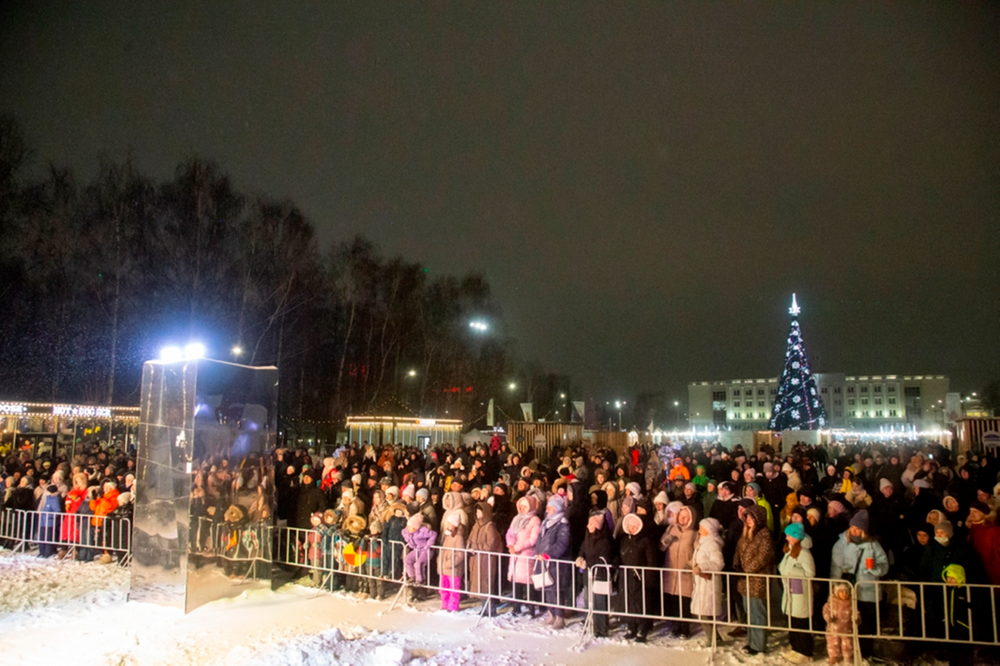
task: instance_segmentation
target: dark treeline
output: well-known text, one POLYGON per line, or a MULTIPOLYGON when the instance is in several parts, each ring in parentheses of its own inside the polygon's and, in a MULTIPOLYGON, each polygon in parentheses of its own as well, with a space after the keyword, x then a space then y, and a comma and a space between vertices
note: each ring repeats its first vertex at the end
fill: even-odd
POLYGON ((534 399, 539 416, 556 408, 555 395, 568 388, 566 380, 536 369, 518 372, 500 312, 483 275, 437 276, 401 257, 383 258, 374 245, 360 237, 319 248, 313 226, 293 202, 240 192, 219 165, 196 158, 181 163, 170 181, 155 182, 138 171, 130 160, 119 163, 102 158, 94 180, 81 184, 70 170, 51 165, 44 176, 31 180, 24 175, 33 155, 12 118, 0 118, 0 380, 0 399, 77 401, 104 404, 138 404, 142 362, 157 356, 162 345, 204 342, 211 357, 257 365, 276 364, 280 368, 282 411, 292 419, 339 419, 351 413, 399 412, 404 404, 418 414, 471 418, 485 413, 484 403, 495 396, 509 412, 519 399, 534 399), (468 323, 479 318, 491 323, 486 333, 470 329, 468 323), (243 351, 237 360, 231 351, 236 345, 243 351))

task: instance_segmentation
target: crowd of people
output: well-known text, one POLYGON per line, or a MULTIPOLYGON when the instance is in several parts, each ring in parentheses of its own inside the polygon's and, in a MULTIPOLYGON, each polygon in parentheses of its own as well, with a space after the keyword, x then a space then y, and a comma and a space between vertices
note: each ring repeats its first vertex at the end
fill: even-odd
MULTIPOLYGON (((629 641, 645 642, 657 621, 671 634, 690 637, 703 631, 705 640, 736 641, 751 656, 769 650, 768 632, 782 626, 783 655, 791 662, 809 661, 823 635, 829 663, 852 659, 854 627, 865 637, 879 629, 925 651, 935 637, 996 642, 996 600, 991 590, 965 587, 965 583, 1000 585, 999 462, 994 456, 956 455, 934 443, 872 443, 818 448, 797 442, 784 452, 729 450, 714 442, 635 447, 622 452, 576 444, 543 463, 495 438, 472 447, 441 446, 428 451, 400 446, 350 445, 321 458, 303 449, 282 449, 241 461, 231 470, 229 459, 205 460, 192 475, 192 517, 230 526, 225 541, 238 549, 247 526, 276 523, 285 563, 307 572, 313 583, 380 598, 404 584, 412 602, 437 589, 444 610, 458 610, 463 595, 485 598, 484 613, 494 615, 507 605, 517 614, 542 615, 555 630, 565 626, 567 613, 588 593, 593 605, 593 631, 607 636, 618 623, 629 641), (920 591, 918 583, 938 584, 920 591)), ((4 508, 40 512, 33 530, 66 530, 82 524, 79 520, 45 521, 46 514, 91 514, 94 527, 76 536, 76 558, 111 558, 101 547, 100 519, 130 513, 134 460, 122 451, 94 449, 70 461, 15 454, 6 458, 4 508)), ((193 522, 193 552, 211 553, 213 545, 193 522)), ((40 556, 65 555, 65 546, 52 547, 38 539, 40 556)), ((878 646, 870 637, 859 641, 862 657, 870 658, 878 646)), ((971 659, 972 651, 950 646, 951 660, 971 659)))
MULTIPOLYGON (((129 548, 129 527, 133 509, 134 458, 96 443, 70 461, 45 455, 34 460, 28 451, 13 451, 4 461, 2 470, 4 494, 2 503, 5 511, 38 512, 25 514, 27 518, 22 525, 6 517, 4 523, 23 528, 29 541, 37 545, 40 556, 77 559, 86 561, 99 560, 107 564, 125 556, 129 548)), ((15 545, 7 538, 5 546, 15 545)))
MULTIPOLYGON (((307 451, 278 451, 276 467, 277 516, 291 526, 325 535, 345 534, 353 552, 371 557, 367 571, 354 560, 328 579, 366 595, 383 595, 387 581, 406 580, 412 598, 419 599, 426 584, 440 591, 443 608, 455 610, 462 592, 489 596, 484 612, 495 613, 501 600, 518 613, 544 614, 554 628, 565 627, 565 613, 595 565, 594 632, 601 637, 620 618, 627 640, 646 641, 655 618, 667 618, 666 631, 682 637, 740 624, 715 640, 747 638, 741 649, 752 655, 768 650, 768 627, 788 627, 784 657, 793 662, 811 660, 818 637, 824 634, 829 663, 852 659, 854 626, 870 637, 882 623, 885 634, 903 637, 994 640, 992 596, 977 599, 958 586, 963 583, 1000 584, 1000 527, 995 524, 999 462, 993 457, 957 455, 930 443, 899 445, 887 443, 828 448, 796 444, 781 456, 767 449, 752 454, 706 442, 665 449, 635 447, 624 453, 573 445, 545 465, 494 440, 472 448, 444 446, 427 452, 401 447, 348 446, 315 466, 307 451), (901 586, 876 585, 880 581, 942 584, 899 600, 901 586), (968 611, 977 603, 986 604, 982 627, 970 625, 968 611), (351 583, 350 573, 360 571, 373 584, 351 583)), ((300 562, 328 572, 338 536, 319 536, 311 558, 306 537, 300 562)), ((871 638, 860 640, 862 656, 870 659, 876 646, 871 638)))

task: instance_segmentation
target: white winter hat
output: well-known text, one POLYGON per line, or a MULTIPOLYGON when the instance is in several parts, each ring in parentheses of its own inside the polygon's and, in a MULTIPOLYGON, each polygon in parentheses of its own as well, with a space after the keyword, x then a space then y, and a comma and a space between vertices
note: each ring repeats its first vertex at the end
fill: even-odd
POLYGON ((630 513, 623 518, 622 527, 623 531, 630 535, 635 535, 639 533, 643 526, 642 520, 638 515, 630 513))

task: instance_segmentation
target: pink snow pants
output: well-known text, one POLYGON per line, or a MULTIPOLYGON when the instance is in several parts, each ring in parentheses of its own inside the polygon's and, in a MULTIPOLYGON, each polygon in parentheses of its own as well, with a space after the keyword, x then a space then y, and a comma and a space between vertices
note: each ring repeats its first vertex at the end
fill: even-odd
POLYGON ((442 588, 440 592, 442 604, 442 609, 450 611, 458 611, 461 594, 461 577, 441 575, 440 579, 442 588))
POLYGON ((843 658, 849 663, 853 660, 853 638, 847 635, 832 633, 827 633, 826 640, 828 657, 835 660, 843 658))

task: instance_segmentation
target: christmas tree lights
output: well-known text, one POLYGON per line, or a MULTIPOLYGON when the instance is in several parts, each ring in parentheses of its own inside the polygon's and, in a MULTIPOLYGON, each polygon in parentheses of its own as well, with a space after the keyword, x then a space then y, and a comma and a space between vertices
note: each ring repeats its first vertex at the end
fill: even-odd
POLYGON ((826 427, 827 421, 823 404, 810 368, 797 317, 801 311, 793 293, 792 306, 788 311, 792 316, 785 357, 785 365, 781 376, 777 395, 772 410, 772 415, 769 426, 772 431, 793 430, 814 430, 826 427))

